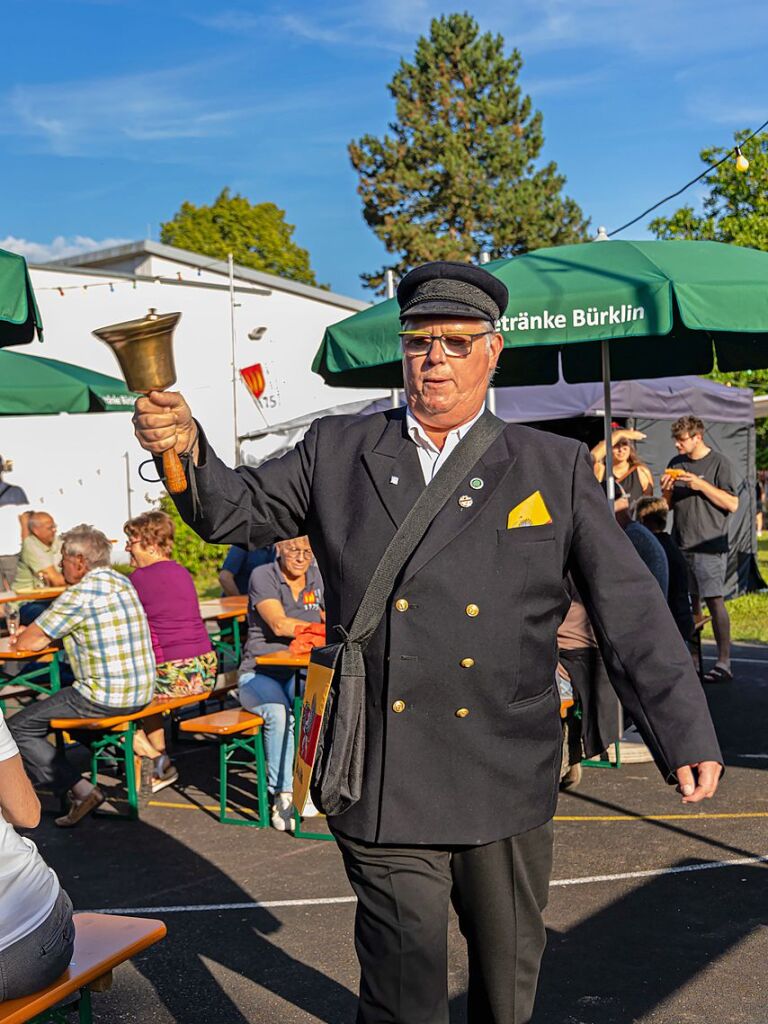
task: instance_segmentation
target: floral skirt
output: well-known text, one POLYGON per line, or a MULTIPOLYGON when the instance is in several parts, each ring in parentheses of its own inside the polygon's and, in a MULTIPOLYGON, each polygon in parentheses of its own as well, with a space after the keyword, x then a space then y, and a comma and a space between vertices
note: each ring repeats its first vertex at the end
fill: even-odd
POLYGON ((213 650, 205 654, 191 658, 174 660, 158 664, 155 685, 155 698, 184 696, 208 693, 214 686, 217 674, 217 656, 213 650))

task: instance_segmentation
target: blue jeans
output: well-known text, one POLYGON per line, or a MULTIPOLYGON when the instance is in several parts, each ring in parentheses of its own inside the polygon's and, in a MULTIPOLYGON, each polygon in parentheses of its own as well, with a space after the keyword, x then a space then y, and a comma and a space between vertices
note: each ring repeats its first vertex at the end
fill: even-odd
POLYGON ((295 693, 296 674, 270 673, 263 670, 255 671, 250 670, 240 674, 238 693, 241 705, 247 710, 258 714, 264 719, 263 734, 269 791, 274 794, 292 791, 294 751, 294 732, 293 705, 295 693))

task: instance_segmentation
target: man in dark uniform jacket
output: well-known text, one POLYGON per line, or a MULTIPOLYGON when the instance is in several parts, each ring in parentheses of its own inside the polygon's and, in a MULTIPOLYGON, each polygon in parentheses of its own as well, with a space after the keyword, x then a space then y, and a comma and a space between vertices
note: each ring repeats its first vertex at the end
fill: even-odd
MULTIPOLYGON (((556 632, 569 604, 564 578, 570 570, 590 613, 606 665, 615 667, 616 688, 668 781, 676 781, 686 803, 713 795, 723 760, 694 668, 656 583, 619 527, 594 476, 588 451, 580 442, 509 424, 439 512, 399 578, 383 620, 366 651, 366 741, 363 792, 358 804, 329 820, 358 900, 355 936, 361 971, 359 1023, 447 1024, 447 906, 453 901, 469 952, 469 1019, 476 1024, 523 1024, 530 1019, 545 936, 543 918, 552 861, 552 818, 557 801, 561 737, 556 671, 556 632)), ((206 540, 255 547, 307 533, 325 581, 328 628, 349 626, 381 554, 426 484, 484 411, 486 390, 504 342, 492 324, 507 307, 507 288, 487 272, 469 265, 439 262, 416 268, 399 285, 407 408, 364 417, 330 417, 316 421, 293 451, 260 467, 230 470, 217 458, 180 394, 154 393, 137 401, 134 423, 142 446, 156 455, 168 448, 191 455, 201 509, 194 515, 189 490, 176 499, 184 519, 206 540)))

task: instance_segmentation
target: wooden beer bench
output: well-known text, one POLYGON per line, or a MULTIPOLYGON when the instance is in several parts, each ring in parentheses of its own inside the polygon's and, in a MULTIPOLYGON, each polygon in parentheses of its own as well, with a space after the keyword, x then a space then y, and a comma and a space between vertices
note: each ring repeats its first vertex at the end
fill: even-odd
POLYGON ((207 714, 196 718, 186 719, 180 723, 180 731, 216 738, 219 745, 219 821, 224 823, 263 828, 269 825, 266 767, 262 733, 263 718, 257 714, 238 708, 207 714), (228 814, 229 769, 236 766, 254 769, 256 774, 257 804, 257 819, 253 820, 228 814))
POLYGON ((52 1021, 61 1024, 71 1020, 68 1011, 72 1009, 72 1004, 56 1009, 51 1009, 68 997, 78 993, 78 1024, 92 1024, 91 991, 104 991, 111 987, 112 972, 114 968, 165 937, 167 928, 162 921, 151 919, 105 914, 81 913, 74 915, 75 941, 72 962, 60 978, 45 988, 29 996, 6 1001, 0 1004, 0 1024, 47 1024, 52 1021))
POLYGON ((64 742, 64 733, 81 732, 103 732, 103 736, 91 742, 91 780, 94 785, 97 781, 99 761, 116 758, 123 761, 129 810, 127 814, 113 813, 114 817, 136 819, 139 815, 139 799, 133 751, 133 740, 137 724, 147 717, 156 714, 166 714, 176 709, 201 703, 201 694, 195 694, 186 696, 155 699, 143 709, 132 714, 100 718, 61 718, 51 720, 50 727, 57 735, 57 742, 64 742))

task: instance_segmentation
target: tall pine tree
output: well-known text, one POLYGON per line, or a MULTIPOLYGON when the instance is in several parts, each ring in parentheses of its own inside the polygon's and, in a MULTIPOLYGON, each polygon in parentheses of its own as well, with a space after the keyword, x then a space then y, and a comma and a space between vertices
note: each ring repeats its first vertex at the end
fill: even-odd
MULTIPOLYGON (((487 250, 494 258, 520 254, 539 247, 584 241, 588 224, 576 202, 561 194, 565 181, 553 161, 537 169, 536 162, 543 148, 542 115, 532 109, 531 97, 523 95, 517 80, 523 62, 516 48, 506 57, 503 36, 480 32, 478 24, 469 14, 451 14, 432 20, 429 36, 418 39, 413 62, 403 61, 388 87, 395 102, 396 118, 383 138, 367 135, 349 145, 350 159, 358 173, 365 220, 396 258, 390 265, 398 275, 425 261, 437 259, 470 260, 487 250)), ((369 286, 381 289, 384 269, 361 276, 369 286)))

